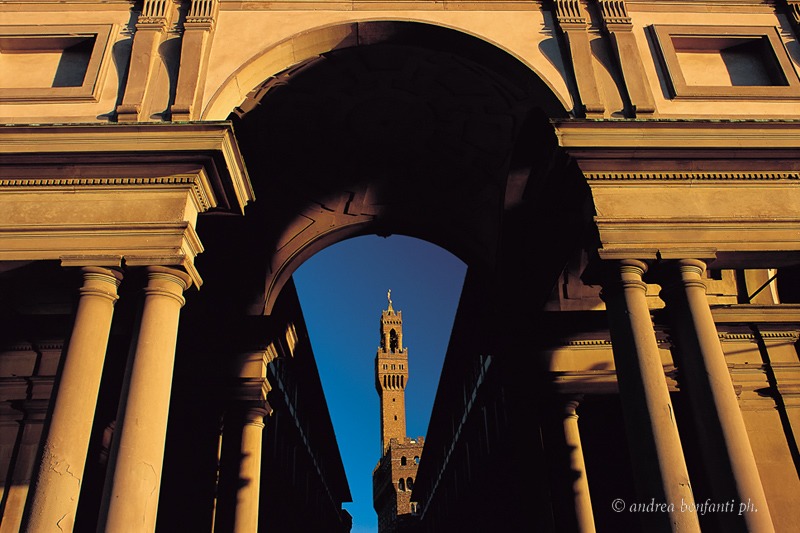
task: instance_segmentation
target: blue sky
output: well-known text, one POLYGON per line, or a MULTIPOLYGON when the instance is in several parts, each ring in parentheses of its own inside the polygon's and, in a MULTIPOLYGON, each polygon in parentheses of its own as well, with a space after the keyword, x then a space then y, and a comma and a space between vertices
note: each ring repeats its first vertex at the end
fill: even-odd
POLYGON ((461 261, 443 249, 421 240, 400 236, 386 238, 367 236, 351 239, 330 247, 312 257, 295 272, 294 278, 322 381, 354 502, 345 506, 353 517, 353 533, 373 533, 377 531, 377 519, 372 506, 371 474, 380 457, 379 399, 374 385, 374 361, 379 341, 379 319, 382 310, 387 308, 387 290, 392 289, 393 308, 403 314, 403 341, 409 352, 409 378, 406 390, 407 433, 409 437, 425 436, 433 401, 466 269, 461 261))

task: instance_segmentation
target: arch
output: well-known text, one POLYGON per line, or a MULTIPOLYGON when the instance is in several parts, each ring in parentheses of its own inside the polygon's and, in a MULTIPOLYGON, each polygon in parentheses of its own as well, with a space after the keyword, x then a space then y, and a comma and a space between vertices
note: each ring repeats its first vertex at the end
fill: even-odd
MULTIPOLYGON (((442 34, 449 33, 452 41, 472 40, 480 42, 506 55, 535 75, 547 88, 563 114, 572 106, 563 75, 558 81, 561 91, 557 90, 555 82, 544 75, 541 68, 509 47, 475 30, 438 21, 410 17, 402 20, 344 20, 338 23, 324 25, 305 30, 272 44, 247 60, 226 78, 210 97, 201 114, 201 120, 225 120, 234 109, 242 109, 241 105, 251 93, 263 86, 265 80, 275 80, 279 83, 279 73, 295 70, 329 52, 349 47, 379 42, 381 38, 397 36, 397 27, 412 25, 442 34)), ((547 63, 553 63, 552 59, 543 56, 547 63)), ((466 49, 456 44, 455 48, 466 49)))
MULTIPOLYGON (((253 184, 258 199, 248 212, 248 235, 241 234, 239 241, 252 250, 251 242, 262 243, 256 257, 250 255, 246 267, 252 275, 241 282, 262 284, 252 289, 247 311, 252 314, 270 314, 279 293, 297 268, 316 253, 337 242, 364 235, 409 235, 442 247, 472 267, 490 271, 498 257, 500 212, 507 189, 509 152, 533 108, 536 112, 537 134, 544 131, 554 138, 554 131, 540 105, 544 100, 560 114, 566 111, 552 90, 535 72, 502 49, 462 32, 427 23, 373 22, 356 24, 358 31, 368 33, 376 27, 390 45, 334 47, 332 53, 304 64, 280 80, 264 84, 253 94, 252 108, 244 109, 233 120, 250 173, 269 185, 253 184), (363 76, 404 76, 411 71, 416 76, 403 91, 377 89, 396 85, 353 83, 344 88, 346 107, 329 106, 310 139, 305 114, 310 108, 301 106, 307 87, 325 87, 328 80, 339 81, 350 71, 340 66, 360 64, 361 55, 397 61, 391 68, 365 69, 363 76), (428 129, 417 135, 410 130, 418 124, 435 128, 447 123, 450 111, 468 118, 449 133, 445 158, 432 158, 433 144, 424 142, 436 130, 428 129), (376 114, 387 113, 410 129, 386 128, 388 139, 360 126, 373 120, 372 105, 383 105, 376 114), (394 99, 408 98, 411 109, 430 115, 430 122, 416 122, 391 105, 394 99), (437 82, 448 79, 451 71, 461 77, 450 86, 428 82, 431 74, 437 82), (401 68, 403 61, 425 67, 425 71, 401 68), (449 49, 463 44, 470 60, 449 49), (387 166, 376 173, 371 166, 378 161, 387 166), (459 187, 459 203, 453 201, 452 188, 459 187), (536 85, 546 96, 540 98, 529 86, 536 85), (412 155, 391 162, 398 152, 412 155), (317 161, 324 161, 325 168, 313 168, 317 161), (407 46, 418 42, 431 48, 407 46), (273 198, 290 199, 278 205, 273 198), (423 150, 419 155, 403 147, 423 150), (347 165, 359 165, 355 173, 347 165)), ((381 43, 363 38, 354 44, 381 43)), ((399 333, 396 348, 402 348, 399 333)))
POLYGON ((401 458, 400 462, 401 466, 406 466, 407 464, 407 460, 406 456, 401 456, 401 458))
POLYGON ((413 490, 413 488, 414 482, 412 477, 408 477, 406 481, 406 486, 408 490, 413 490))
POLYGON ((405 492, 406 488, 405 481, 402 477, 398 481, 398 487, 399 491, 404 492, 405 492))

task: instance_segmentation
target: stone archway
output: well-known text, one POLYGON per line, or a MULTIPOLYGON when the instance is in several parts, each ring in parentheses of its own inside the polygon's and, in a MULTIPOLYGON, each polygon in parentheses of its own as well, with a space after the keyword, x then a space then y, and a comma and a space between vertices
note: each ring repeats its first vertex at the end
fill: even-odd
POLYGON ((495 271, 510 237, 503 237, 503 225, 513 218, 510 232, 529 233, 519 222, 530 175, 550 172, 555 148, 547 118, 566 116, 560 101, 534 72, 505 52, 477 38, 435 26, 404 22, 379 22, 360 25, 364 45, 337 49, 314 57, 259 84, 231 117, 258 198, 243 221, 218 221, 208 218, 203 223, 237 226, 236 230, 206 233, 225 236, 222 242, 207 242, 209 254, 231 245, 248 251, 242 262, 240 302, 250 314, 269 313, 279 291, 296 267, 320 249, 349 237, 369 233, 384 235, 400 233, 422 238, 448 249, 473 267, 495 271))

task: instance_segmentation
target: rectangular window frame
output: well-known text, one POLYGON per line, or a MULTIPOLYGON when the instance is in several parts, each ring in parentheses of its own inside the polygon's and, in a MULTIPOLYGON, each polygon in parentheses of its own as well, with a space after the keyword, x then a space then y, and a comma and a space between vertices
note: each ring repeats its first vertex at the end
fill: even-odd
POLYGON ((654 25, 650 27, 671 97, 675 99, 722 98, 757 99, 800 99, 800 79, 784 45, 777 28, 772 26, 702 26, 680 25, 654 25), (786 85, 757 85, 724 86, 692 85, 688 84, 681 68, 673 38, 686 38, 715 40, 726 39, 761 39, 774 56, 777 73, 785 79, 786 85))
POLYGON ((37 50, 37 44, 44 50, 52 50, 52 43, 81 37, 93 38, 94 42, 82 85, 63 87, 0 88, 0 103, 72 102, 98 102, 101 85, 107 62, 108 51, 113 25, 49 25, 45 26, 0 26, 0 49, 4 41, 15 39, 31 40, 25 46, 31 50, 37 50))

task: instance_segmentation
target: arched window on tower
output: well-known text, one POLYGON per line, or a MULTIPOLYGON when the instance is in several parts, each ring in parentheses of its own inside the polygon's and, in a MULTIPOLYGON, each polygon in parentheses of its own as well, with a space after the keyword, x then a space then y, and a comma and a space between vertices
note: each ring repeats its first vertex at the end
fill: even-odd
POLYGON ((407 477, 406 485, 408 490, 412 490, 413 488, 414 483, 413 478, 409 477, 408 479, 407 477))
POLYGON ((404 456, 402 456, 401 459, 400 464, 401 462, 401 466, 406 466, 407 464, 407 458, 404 456))
POLYGON ((403 478, 400 478, 398 482, 398 488, 400 491, 404 491, 406 490, 405 486, 405 482, 403 478))
POLYGON ((394 353, 398 350, 399 346, 399 338, 397 332, 392 328, 389 335, 389 348, 392 353, 394 353))

